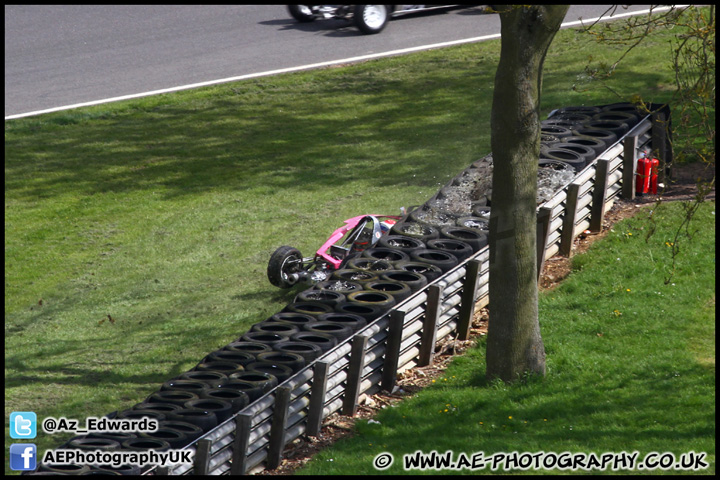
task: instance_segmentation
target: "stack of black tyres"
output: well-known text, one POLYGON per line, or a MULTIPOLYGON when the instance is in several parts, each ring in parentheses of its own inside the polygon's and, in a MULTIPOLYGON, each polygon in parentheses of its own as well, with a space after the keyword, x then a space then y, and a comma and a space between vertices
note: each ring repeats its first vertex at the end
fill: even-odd
POLYGON ((549 160, 560 161, 572 166, 576 173, 582 170, 635 126, 644 116, 635 105, 628 103, 618 103, 603 106, 565 107, 554 111, 548 119, 542 121, 541 132, 542 132, 541 143, 540 160, 549 160))

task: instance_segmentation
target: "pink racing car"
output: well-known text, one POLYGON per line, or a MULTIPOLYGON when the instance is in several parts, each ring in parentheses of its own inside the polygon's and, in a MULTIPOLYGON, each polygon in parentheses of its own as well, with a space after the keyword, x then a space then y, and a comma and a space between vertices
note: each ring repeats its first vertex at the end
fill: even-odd
POLYGON ((270 283, 279 288, 289 288, 300 282, 306 282, 312 284, 329 279, 333 271, 340 269, 344 262, 354 254, 359 253, 368 248, 374 247, 382 236, 387 234, 395 223, 403 218, 402 216, 370 215, 361 215, 344 221, 345 225, 337 229, 317 251, 313 257, 303 257, 298 249, 288 246, 281 246, 272 255, 269 260, 267 273, 270 283))

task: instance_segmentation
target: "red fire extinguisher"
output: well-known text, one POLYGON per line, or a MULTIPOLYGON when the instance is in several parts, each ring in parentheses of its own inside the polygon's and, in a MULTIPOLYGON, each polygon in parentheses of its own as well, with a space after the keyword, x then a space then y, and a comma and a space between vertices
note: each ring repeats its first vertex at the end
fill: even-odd
POLYGON ((647 158, 647 153, 643 152, 637 162, 636 187, 636 194, 641 195, 649 193, 651 176, 651 166, 652 162, 651 159, 647 158))
POLYGON ((650 182, 649 187, 650 191, 653 195, 657 194, 658 186, 658 179, 659 159, 654 158, 649 159, 651 167, 650 182))

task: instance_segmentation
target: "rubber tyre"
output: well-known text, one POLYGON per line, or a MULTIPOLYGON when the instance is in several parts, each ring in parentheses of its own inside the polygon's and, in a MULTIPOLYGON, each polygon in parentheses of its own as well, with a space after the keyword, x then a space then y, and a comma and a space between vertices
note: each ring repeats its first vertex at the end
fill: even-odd
POLYGON ((298 327, 293 325, 289 323, 279 322, 268 322, 266 321, 255 324, 251 327, 251 331, 260 332, 283 335, 288 337, 300 330, 298 327))
POLYGON ((175 430, 185 434, 190 443, 199 437, 204 433, 202 429, 196 425, 186 422, 175 420, 165 420, 159 423, 159 428, 167 428, 175 430))
POLYGON ((558 138, 562 141, 563 138, 572 135, 572 130, 568 128, 560 126, 543 124, 541 123, 541 135, 550 135, 554 136, 558 138))
POLYGON ((199 396, 202 392, 208 388, 204 382, 185 380, 172 379, 162 384, 161 391, 173 390, 177 390, 190 392, 195 394, 199 396))
POLYGON ((563 118, 552 118, 541 121, 543 126, 548 126, 561 127, 566 128, 570 130, 576 126, 577 126, 581 123, 567 119, 563 118))
POLYGON ((288 246, 281 246, 272 254, 268 262, 267 275, 271 284, 279 288, 290 288, 295 285, 295 282, 291 282, 288 277, 289 274, 296 273, 302 271, 302 255, 298 249, 288 246))
POLYGON ((248 396, 250 404, 260 397, 264 394, 263 385, 258 385, 258 384, 236 379, 229 379, 218 387, 220 389, 225 389, 243 392, 248 396))
POLYGON ((556 143, 560 142, 560 138, 554 135, 542 133, 541 136, 541 148, 549 146, 556 143))
POLYGON ((287 305, 284 310, 290 312, 302 313, 316 317, 321 314, 326 313, 333 311, 333 307, 329 305, 323 303, 317 302, 294 302, 287 305))
POLYGON ((214 413, 217 419, 217 423, 220 424, 232 416, 232 405, 230 402, 216 399, 201 398, 196 400, 192 400, 185 403, 185 408, 190 409, 202 409, 214 413))
POLYGON ((252 331, 242 336, 241 338, 246 341, 257 342, 262 343, 271 347, 275 343, 288 340, 289 336, 271 333, 252 331))
POLYGON ((237 352, 243 352, 248 353, 254 355, 261 352, 266 351, 270 351, 273 349, 271 347, 265 344, 256 341, 252 341, 238 340, 227 345, 220 349, 224 351, 237 352))
MULTIPOLYGON (((458 214, 448 209, 435 208, 431 212, 424 206, 410 213, 409 217, 409 221, 419 224, 431 226, 437 228, 454 223, 458 217, 458 214)), ((438 196, 440 198, 447 198, 451 196, 456 197, 457 195, 441 190, 438 196)), ((429 239, 424 241, 425 244, 429 239)))
POLYGON ((575 151, 563 149, 556 146, 554 146, 540 154, 540 160, 547 159, 562 161, 569 164, 574 168, 577 173, 583 170, 587 163, 586 159, 575 151))
POLYGON ((590 148, 594 151, 594 156, 593 160, 602 154, 607 148, 607 146, 605 142, 597 138, 586 136, 580 136, 572 135, 574 136, 567 137, 563 139, 564 143, 575 145, 579 145, 590 148))
POLYGON ((90 467, 86 465, 68 464, 56 464, 38 463, 37 473, 40 474, 50 472, 62 475, 83 475, 90 471, 90 467))
POLYGON ((353 19, 356 26, 363 34, 376 34, 381 32, 387 24, 390 18, 391 13, 388 5, 356 5, 354 9, 353 19))
POLYGON ((393 307, 397 303, 394 297, 386 292, 364 290, 362 291, 353 293, 348 296, 348 302, 357 303, 355 304, 376 306, 382 309, 387 310, 393 307))
POLYGON ((278 379, 274 375, 266 373, 245 371, 234 374, 229 379, 236 379, 260 386, 265 394, 266 393, 279 384, 278 379))
POLYGON ((629 128, 634 127, 639 121, 639 113, 631 113, 619 110, 606 110, 594 115, 591 120, 610 121, 615 121, 627 123, 629 128))
POLYGON ((142 417, 146 417, 151 418, 158 421, 163 420, 167 417, 168 413, 163 413, 159 411, 152 410, 132 409, 132 408, 118 413, 116 418, 121 419, 141 419, 142 417))
POLYGON ((338 340, 338 344, 353 334, 352 328, 344 324, 325 321, 319 321, 319 322, 305 326, 304 330, 309 332, 330 335, 334 336, 338 340))
MULTIPOLYGON (((145 403, 161 403, 178 405, 182 407, 187 401, 199 398, 199 394, 190 391, 178 390, 164 390, 152 394, 146 399, 145 403)), ((203 389, 200 394, 204 391, 203 389)))
POLYGON ((371 272, 376 273, 394 269, 391 262, 384 260, 380 260, 364 257, 356 257, 348 261, 346 267, 351 269, 371 272))
POLYGON ((368 323, 376 319, 384 313, 385 309, 378 306, 366 304, 360 304, 352 302, 347 302, 337 306, 335 310, 340 313, 347 314, 358 315, 366 319, 368 323))
MULTIPOLYGON (((193 370, 184 373, 175 378, 182 380, 200 381, 207 384, 209 388, 214 388, 228 378, 226 372, 220 371, 207 371, 193 370)), ((240 364, 233 362, 235 366, 240 364)), ((224 361, 222 360, 210 360, 213 361, 224 361)), ((201 363, 208 363, 204 361, 201 363)))
MULTIPOLYGON (((206 432, 218 425, 217 417, 215 413, 208 410, 197 408, 184 408, 168 415, 167 420, 175 420, 189 423, 197 426, 206 432)), ((123 442, 124 447, 126 442, 123 442)))
MULTIPOLYGON (((212 361, 210 362, 204 362, 200 363, 193 368, 193 371, 204 372, 219 372, 227 376, 229 376, 233 373, 245 370, 242 365, 233 362, 221 361, 212 361)), ((218 382, 212 386, 216 386, 218 382)))
POLYGON ((258 361, 286 365, 294 372, 296 372, 304 368, 307 363, 304 357, 299 354, 295 353, 276 351, 271 352, 267 352, 258 355, 258 361))
POLYGON ((299 22, 306 23, 314 21, 316 18, 310 10, 309 6, 305 5, 288 5, 288 12, 293 18, 299 22))
MULTIPOLYGON (((578 154, 584 161, 584 166, 586 166, 594 161, 597 156, 595 149, 588 146, 578 144, 569 142, 562 142, 553 146, 553 148, 568 150, 572 151, 578 154)), ((566 138, 572 138, 571 136, 566 138)))
POLYGON ((373 282, 369 282, 366 286, 366 290, 371 291, 384 292, 390 294, 395 300, 396 304, 401 302, 413 294, 413 290, 405 283, 396 281, 380 279, 380 280, 373 282))
POLYGON ((367 325, 367 321, 363 316, 352 314, 347 314, 336 312, 321 315, 318 319, 321 322, 330 322, 344 325, 350 328, 354 332, 356 332, 363 328, 367 325))
POLYGON ((557 113, 545 120, 549 124, 556 124, 561 121, 573 125, 578 125, 583 123, 592 119, 592 114, 575 112, 560 112, 562 113, 557 113))
POLYGON ((345 300, 345 295, 337 291, 325 290, 314 289, 309 289, 299 293, 294 302, 316 302, 326 304, 332 307, 345 300))
POLYGON ((273 322, 286 323, 294 325, 299 329, 306 323, 317 321, 316 317, 312 315, 305 314, 294 312, 280 312, 273 315, 265 321, 269 323, 273 322))
POLYGON ((487 221, 489 222, 492 209, 492 207, 488 206, 477 206, 473 208, 473 215, 477 217, 483 218, 487 221))
MULTIPOLYGON (((119 432, 90 432, 84 437, 89 438, 103 438, 107 439, 114 440, 121 444, 125 440, 132 438, 137 438, 138 434, 131 432, 119 432)), ((161 425, 168 420, 164 420, 158 423, 161 425)))
POLYGON ((425 243, 418 238, 402 235, 387 235, 380 238, 378 242, 379 247, 399 250, 409 255, 412 251, 426 247, 425 243))
POLYGON ((277 363, 261 361, 248 365, 248 371, 256 373, 264 373, 272 375, 277 378, 278 384, 283 382, 294 374, 293 370, 289 366, 277 363))
POLYGON ((617 103, 608 105, 601 107, 601 112, 622 112, 636 117, 636 122, 638 122, 644 118, 647 114, 639 109, 638 105, 628 102, 621 102, 617 103))
POLYGON ((438 267, 429 263, 412 260, 408 262, 399 262, 396 266, 397 269, 417 273, 424 276, 427 280, 429 284, 436 279, 443 275, 442 270, 438 267))
POLYGON ((274 345, 274 350, 280 353, 296 354, 302 357, 305 361, 306 366, 320 356, 323 353, 321 348, 317 345, 302 341, 291 340, 287 342, 282 342, 274 345))
POLYGON ((438 229, 430 225, 408 221, 396 223, 391 229, 391 234, 415 238, 424 243, 432 239, 439 238, 440 234, 438 229))
POLYGON ((328 291, 340 293, 344 296, 355 291, 363 290, 362 284, 358 282, 339 280, 341 279, 331 279, 317 283, 314 287, 314 289, 322 291, 328 291))
POLYGON ((337 345, 337 338, 331 335, 317 333, 306 331, 301 331, 291 337, 293 341, 297 341, 309 343, 318 346, 322 351, 321 355, 337 345))
POLYGON ((617 134, 608 130, 583 126, 573 130, 573 136, 587 136, 598 139, 604 142, 606 146, 606 150, 608 148, 618 140, 617 134))
POLYGON ((626 133, 630 130, 630 126, 625 122, 621 121, 605 120, 592 120, 582 125, 586 128, 591 128, 604 130, 609 131, 617 135, 617 138, 621 138, 626 133))
POLYGON ((241 410, 250 403, 250 398, 246 392, 219 387, 217 388, 210 389, 204 392, 202 398, 220 400, 228 402, 232 405, 233 413, 235 413, 241 410))
POLYGON ((424 249, 413 253, 410 257, 416 261, 427 263, 434 265, 441 269, 444 273, 456 266, 459 262, 455 256, 450 253, 442 251, 430 249, 424 249))
POLYGON ((408 286, 411 291, 414 292, 418 291, 428 284, 428 280, 424 275, 414 272, 402 270, 395 270, 381 275, 381 280, 385 280, 395 282, 400 282, 408 286))
POLYGON ((443 238, 463 242, 469 245, 474 252, 476 252, 488 244, 488 234, 480 230, 462 227, 447 227, 442 230, 443 238))
MULTIPOLYGON (((213 352, 212 352, 203 360, 204 362, 215 361, 229 361, 244 366, 255 361, 255 354, 247 352, 226 350, 218 350, 213 352)), ((181 375, 180 377, 185 378, 181 375)))
POLYGON ((119 449, 121 442, 110 438, 80 436, 69 440, 64 446, 64 448, 71 449, 75 449, 87 451, 90 450, 100 450, 104 451, 111 450, 115 450, 119 449))
POLYGON ((361 257, 369 258, 375 260, 384 260, 393 264, 399 261, 409 260, 409 255, 401 250, 396 248, 376 247, 364 250, 361 257))
POLYGON ((123 450, 140 450, 145 451, 149 450, 160 451, 170 450, 170 444, 163 440, 138 437, 137 438, 124 441, 121 445, 123 450))
POLYGON ((155 432, 146 432, 140 433, 138 438, 146 438, 164 441, 168 443, 171 449, 179 449, 188 445, 191 441, 186 434, 179 430, 165 427, 159 427, 155 432))
POLYGON ((145 402, 139 403, 133 406, 131 410, 140 410, 156 412, 162 414, 166 416, 167 414, 182 408, 182 405, 172 404, 174 403, 149 402, 145 402))
POLYGON ((361 270, 353 269, 342 269, 334 272, 333 273, 331 278, 336 280, 345 281, 349 281, 357 283, 361 285, 369 281, 375 280, 379 278, 379 275, 373 272, 361 270))
POLYGON ((475 216, 469 216, 457 219, 456 225, 461 228, 467 228, 480 231, 487 235, 489 232, 489 221, 488 219, 475 216))
POLYGON ((431 249, 447 252, 457 257, 459 263, 470 257, 474 252, 478 250, 465 241, 446 238, 444 239, 439 239, 428 242, 428 248, 431 249))
POLYGON ((555 113, 555 115, 571 113, 576 114, 593 115, 600 112, 602 108, 595 106, 568 106, 558 109, 555 113))

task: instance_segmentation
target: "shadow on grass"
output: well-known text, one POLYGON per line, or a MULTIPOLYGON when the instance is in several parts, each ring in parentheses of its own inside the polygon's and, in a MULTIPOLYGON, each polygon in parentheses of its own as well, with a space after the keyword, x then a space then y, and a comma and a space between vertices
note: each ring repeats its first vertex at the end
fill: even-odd
POLYGON ((436 123, 434 117, 455 108, 447 104, 447 88, 444 77, 419 78, 406 82, 386 80, 374 75, 343 74, 336 85, 327 86, 321 97, 308 86, 289 86, 265 92, 262 84, 218 88, 213 98, 207 101, 189 99, 162 105, 144 112, 139 110, 90 123, 84 121, 81 113, 69 112, 26 122, 34 132, 29 143, 6 142, 6 187, 13 197, 46 198, 71 192, 88 194, 160 189, 168 196, 191 195, 208 189, 247 190, 262 185, 274 191, 293 190, 300 185, 306 190, 334 187, 364 179, 372 179, 375 186, 391 187, 413 170, 420 182, 435 173, 435 162, 420 150, 431 147, 449 133, 471 135, 472 115, 455 115, 450 123, 436 123), (322 104, 326 95, 338 95, 343 100, 322 104), (411 165, 398 160, 398 153, 412 161, 411 165), (77 115, 79 124, 73 125, 71 119, 77 115))

